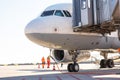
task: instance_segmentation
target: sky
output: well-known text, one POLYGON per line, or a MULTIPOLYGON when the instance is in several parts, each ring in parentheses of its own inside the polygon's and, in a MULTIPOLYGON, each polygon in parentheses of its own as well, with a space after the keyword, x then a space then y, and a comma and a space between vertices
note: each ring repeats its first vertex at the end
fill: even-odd
POLYGON ((43 47, 36 44, 27 39, 24 33, 25 26, 26 26, 28 22, 29 22, 33 19, 39 16, 45 8, 51 5, 58 3, 66 3, 64 2, 70 3, 73 1, 71 0, 0 0, 0 64, 4 64, 19 63, 34 63, 41 62, 41 57, 43 56, 47 57, 50 53, 48 48, 43 47))

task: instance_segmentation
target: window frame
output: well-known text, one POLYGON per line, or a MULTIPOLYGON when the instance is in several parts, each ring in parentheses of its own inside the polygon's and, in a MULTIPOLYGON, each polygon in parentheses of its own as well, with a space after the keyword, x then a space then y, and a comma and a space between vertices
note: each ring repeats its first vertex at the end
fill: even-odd
POLYGON ((65 10, 63 10, 64 15, 67 17, 72 17, 69 11, 65 10))
POLYGON ((61 11, 63 10, 55 10, 54 15, 57 16, 61 17, 65 17, 64 13, 61 11), (62 15, 56 15, 56 12, 59 11, 63 14, 62 15))
POLYGON ((43 17, 50 16, 54 15, 55 10, 48 10, 49 11, 45 11, 39 16, 43 17), (52 14, 46 15, 45 12, 50 12, 51 11, 52 14))
POLYGON ((87 7, 87 0, 81 0, 81 9, 86 9, 87 7), (85 5, 84 3, 85 1, 85 5))

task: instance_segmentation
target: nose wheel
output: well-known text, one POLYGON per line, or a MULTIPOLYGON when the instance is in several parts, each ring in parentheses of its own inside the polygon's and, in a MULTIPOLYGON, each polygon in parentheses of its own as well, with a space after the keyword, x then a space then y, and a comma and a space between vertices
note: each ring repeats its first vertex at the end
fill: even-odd
POLYGON ((78 72, 79 70, 79 66, 77 62, 77 61, 76 57, 77 59, 79 52, 78 54, 77 50, 73 50, 75 51, 71 51, 73 63, 68 64, 68 67, 67 68, 69 72, 78 72))
POLYGON ((78 63, 70 63, 69 65, 68 63, 68 68, 67 68, 69 72, 78 72, 79 71, 79 67, 78 63))

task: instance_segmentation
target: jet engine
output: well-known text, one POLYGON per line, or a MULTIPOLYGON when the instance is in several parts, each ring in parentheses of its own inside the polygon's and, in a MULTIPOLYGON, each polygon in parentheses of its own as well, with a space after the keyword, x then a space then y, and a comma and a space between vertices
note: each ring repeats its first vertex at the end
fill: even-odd
MULTIPOLYGON (((69 50, 52 50, 52 55, 54 59, 58 62, 72 62, 72 58, 73 54, 71 54, 69 50)), ((78 55, 76 56, 78 56, 76 60, 77 60, 77 62, 85 61, 86 60, 90 58, 90 53, 87 51, 79 51, 78 55)))

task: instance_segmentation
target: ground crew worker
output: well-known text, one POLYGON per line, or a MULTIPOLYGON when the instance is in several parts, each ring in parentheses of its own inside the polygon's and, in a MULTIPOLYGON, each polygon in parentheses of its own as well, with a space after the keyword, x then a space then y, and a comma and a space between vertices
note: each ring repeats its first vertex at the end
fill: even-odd
POLYGON ((50 68, 50 56, 48 56, 47 59, 47 68, 50 68))
POLYGON ((45 58, 43 56, 41 60, 42 62, 42 68, 44 68, 45 64, 45 58))

